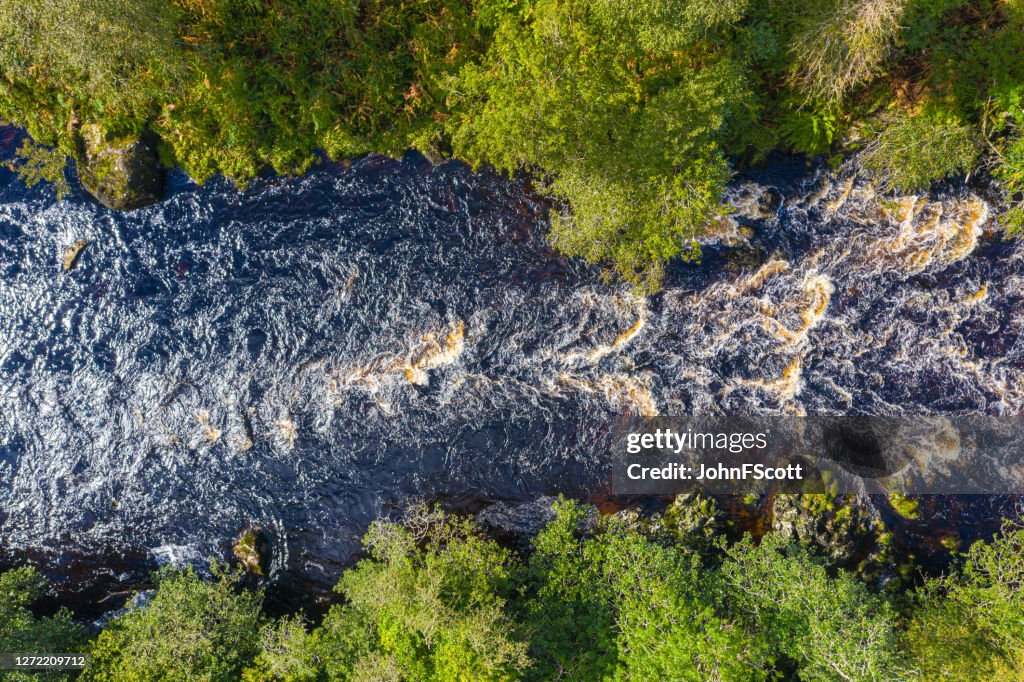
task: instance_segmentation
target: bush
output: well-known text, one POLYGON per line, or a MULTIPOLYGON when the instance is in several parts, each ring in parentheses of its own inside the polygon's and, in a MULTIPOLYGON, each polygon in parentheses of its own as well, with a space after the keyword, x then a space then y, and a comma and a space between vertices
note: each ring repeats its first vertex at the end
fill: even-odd
MULTIPOLYGON (((38 618, 28 609, 42 594, 46 584, 41 575, 32 568, 20 568, 0 574, 0 653, 42 654, 47 653, 71 653, 80 651, 85 644, 86 634, 83 628, 72 621, 70 612, 62 609, 55 616, 38 618)), ((16 672, 0 670, 0 682, 40 682, 66 680, 73 677, 72 673, 51 671, 16 672)))
POLYGON ((201 580, 192 570, 167 567, 156 574, 156 590, 151 600, 142 607, 133 608, 110 622, 90 648, 92 662, 80 679, 85 682, 225 682, 238 679, 244 665, 257 654, 261 619, 262 592, 239 590, 240 574, 213 565, 214 581, 201 580))
POLYGON ((52 184, 58 200, 62 199, 70 193, 70 186, 65 175, 65 168, 67 164, 67 156, 58 148, 53 148, 36 145, 26 139, 16 152, 19 160, 16 170, 22 180, 28 187, 32 187, 41 182, 47 182, 52 184))
POLYGON ((922 595, 920 606, 908 629, 908 648, 923 679, 934 680, 1000 680, 1019 679, 1024 672, 1024 527, 1008 525, 992 543, 977 543, 971 547, 961 568, 947 578, 932 581, 922 595))
MULTIPOLYGON (((1024 232, 1024 135, 1018 133, 1009 143, 1006 150, 1001 156, 995 170, 995 175, 1002 185, 1007 205, 1002 216, 1002 222, 1011 236, 1018 236, 1024 232)), ((1024 119, 1024 110, 1020 116, 1024 119)))
POLYGON ((792 47, 794 73, 801 89, 808 100, 826 103, 838 103, 854 88, 866 83, 879 74, 898 34, 905 0, 840 0, 836 2, 817 3, 816 12, 803 30, 796 35, 792 47))
POLYGON ((974 130, 958 120, 942 118, 940 114, 924 114, 914 115, 898 112, 882 117, 876 124, 870 141, 860 155, 860 166, 876 180, 884 191, 894 190, 906 193, 927 191, 932 182, 969 171, 979 156, 979 148, 974 130))

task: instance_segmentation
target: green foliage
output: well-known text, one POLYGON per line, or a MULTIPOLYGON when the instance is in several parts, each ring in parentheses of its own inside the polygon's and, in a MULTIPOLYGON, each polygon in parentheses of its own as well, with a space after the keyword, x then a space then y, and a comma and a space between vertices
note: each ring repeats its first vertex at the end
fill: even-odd
POLYGON ((860 155, 861 167, 877 181, 883 189, 909 193, 926 191, 932 182, 959 173, 965 173, 972 168, 980 152, 973 129, 956 119, 945 119, 936 114, 909 115, 898 112, 883 117, 876 125, 871 140, 860 155))
MULTIPOLYGON (((1024 134, 1018 133, 1006 145, 1006 150, 1001 156, 995 170, 995 175, 1002 185, 1006 196, 1007 206, 1002 216, 1002 221, 1009 234, 1017 237, 1024 232, 1024 134)), ((1024 122, 1024 109, 1019 117, 1024 122)))
POLYGON ((59 144, 69 156, 74 151, 70 131, 80 118, 100 118, 115 132, 140 133, 146 119, 154 113, 157 103, 170 96, 185 74, 186 54, 176 37, 178 15, 173 4, 159 0, 35 0, 31 2, 0 0, 0 69, 6 78, 0 82, 0 115, 26 127, 34 139, 46 144, 59 144))
POLYGON ((808 100, 826 103, 839 103, 854 88, 866 83, 878 74, 898 34, 905 0, 833 0, 817 3, 794 38, 792 47, 794 77, 808 100))
POLYGON ((895 614, 889 604, 844 571, 832 578, 823 561, 800 546, 789 543, 781 536, 768 535, 757 546, 747 539, 731 548, 723 568, 731 607, 747 625, 767 638, 771 649, 781 655, 776 664, 783 670, 794 666, 799 680, 903 680, 901 658, 897 650, 897 632, 894 626, 895 614))
POLYGON ((224 568, 213 565, 214 581, 207 581, 197 576, 191 569, 164 568, 156 575, 156 593, 145 606, 132 609, 111 621, 90 648, 92 662, 80 679, 86 682, 224 682, 238 679, 244 665, 257 653, 262 595, 260 591, 241 591, 239 587, 240 573, 229 573, 224 568))
MULTIPOLYGON (((914 593, 875 592, 844 569, 829 569, 824 558, 778 534, 698 549, 660 534, 657 540, 613 519, 589 526, 579 505, 561 502, 554 520, 536 537, 526 561, 481 536, 472 522, 422 507, 412 511, 401 524, 376 522, 364 540, 370 556, 345 573, 337 588, 345 600, 333 606, 317 627, 294 615, 268 622, 260 616, 260 592, 240 590, 238 574, 215 567, 213 581, 199 578, 191 570, 163 569, 152 601, 112 620, 88 649, 94 662, 79 679, 86 681, 174 680, 267 682, 546 680, 601 681, 695 680, 943 681, 1020 679, 1024 665, 1024 527, 1009 524, 993 542, 975 544, 950 576, 931 580, 914 593)), ((35 618, 28 608, 44 586, 38 573, 24 569, 0 574, 0 651, 76 651, 86 646, 83 630, 63 611, 50 618, 35 618)), ((0 681, 67 680, 66 673, 0 673, 0 681)), ((817 495, 805 504, 831 506, 837 500, 817 495)), ((696 497, 698 515, 711 510, 696 497)))
POLYGON ((908 646, 923 680, 998 680, 1019 679, 1024 670, 1024 527, 1008 525, 992 543, 977 543, 970 549, 960 570, 947 578, 933 581, 923 594, 920 607, 908 629, 908 646))
POLYGON ((59 180, 60 156, 80 157, 83 125, 95 124, 113 138, 155 134, 163 163, 181 167, 200 182, 220 172, 242 185, 270 169, 293 175, 309 169, 320 150, 335 158, 378 152, 397 155, 414 146, 434 158, 453 154, 476 165, 487 163, 511 174, 526 168, 553 200, 552 241, 563 253, 607 266, 607 272, 646 293, 659 287, 667 261, 698 259, 700 233, 725 210, 720 202, 731 172, 779 146, 805 154, 832 154, 831 162, 863 146, 863 165, 885 188, 918 193, 937 179, 983 167, 991 170, 1004 189, 1003 223, 1012 235, 1024 230, 1021 130, 1024 96, 1024 10, 1017 0, 364 0, 0 0, 0 117, 26 128, 38 145, 22 167, 27 180, 59 180))
POLYGON ((888 498, 890 505, 896 513, 905 518, 910 519, 916 519, 919 515, 918 506, 919 508, 919 500, 914 498, 905 496, 898 492, 894 491, 889 494, 888 498))
POLYGON ((70 186, 65 175, 65 168, 67 164, 67 155, 58 148, 45 147, 33 144, 29 140, 25 140, 17 151, 19 162, 15 169, 27 186, 31 187, 41 182, 47 182, 53 185, 58 201, 70 193, 70 186))
POLYGON ((539 535, 528 567, 523 607, 524 620, 534 633, 530 651, 537 662, 526 678, 540 680, 561 678, 577 680, 705 680, 709 679, 746 680, 765 679, 756 648, 752 648, 743 633, 717 615, 714 608, 715 576, 702 573, 698 556, 685 551, 656 544, 638 533, 613 526, 591 538, 579 539, 575 532, 581 520, 581 511, 573 504, 563 504, 556 519, 539 535))
MULTIPOLYGON (((55 616, 38 618, 28 609, 41 595, 45 587, 45 581, 38 572, 30 568, 20 568, 0 574, 0 652, 30 654, 79 652, 82 648, 86 638, 84 628, 74 623, 69 612, 62 609, 55 616)), ((39 671, 25 672, 0 670, 0 682, 45 682, 71 679, 71 672, 39 671)))
POLYGON ((788 113, 780 123, 781 132, 784 138, 794 150, 805 154, 812 155, 827 153, 835 140, 838 127, 837 115, 831 110, 816 111, 803 109, 799 109, 788 113))
POLYGON ((402 526, 381 522, 373 524, 364 541, 371 556, 344 575, 337 588, 346 598, 346 604, 332 608, 320 628, 309 634, 295 621, 285 621, 266 635, 258 669, 248 673, 254 679, 293 680, 321 679, 338 680, 365 680, 376 679, 477 681, 515 679, 528 662, 526 647, 516 636, 517 626, 505 612, 505 601, 511 593, 511 572, 515 565, 507 551, 480 537, 469 522, 427 514, 418 517, 426 522, 417 534, 402 526))
POLYGON ((508 12, 496 29, 494 43, 481 63, 465 66, 456 82, 455 116, 445 124, 457 153, 476 163, 487 161, 511 173, 522 166, 540 169, 550 180, 544 187, 570 209, 555 220, 553 240, 564 253, 610 264, 617 274, 643 289, 656 288, 664 261, 677 255, 696 256, 695 235, 716 212, 729 171, 718 142, 732 126, 743 125, 750 113, 743 65, 732 53, 730 24, 743 16, 745 2, 737 0, 715 3, 661 0, 657 2, 539 0, 529 5, 529 21, 508 12))

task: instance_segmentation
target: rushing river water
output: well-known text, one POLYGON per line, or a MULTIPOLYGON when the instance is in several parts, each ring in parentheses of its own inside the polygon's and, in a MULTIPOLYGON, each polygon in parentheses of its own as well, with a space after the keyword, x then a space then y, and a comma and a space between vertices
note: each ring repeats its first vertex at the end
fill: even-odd
POLYGON ((595 271, 555 256, 544 241, 546 208, 516 184, 450 164, 368 157, 353 165, 327 164, 301 179, 264 181, 244 194, 217 180, 199 189, 177 176, 165 203, 120 215, 78 196, 56 203, 49 188, 28 189, 9 172, 0 170, 0 556, 38 561, 74 587, 131 582, 156 562, 224 556, 240 527, 256 523, 271 537, 273 577, 329 585, 358 552, 358 538, 371 520, 417 496, 464 508, 552 493, 592 494, 608 486, 603 446, 612 414, 808 414, 1019 413, 1023 402, 1024 246, 992 234, 988 205, 965 188, 938 199, 881 200, 867 187, 778 159, 771 170, 737 182, 730 196, 738 211, 717 227, 700 266, 677 266, 660 295, 644 299, 602 282, 595 271), (89 241, 72 273, 61 271, 61 255, 76 239, 89 241))

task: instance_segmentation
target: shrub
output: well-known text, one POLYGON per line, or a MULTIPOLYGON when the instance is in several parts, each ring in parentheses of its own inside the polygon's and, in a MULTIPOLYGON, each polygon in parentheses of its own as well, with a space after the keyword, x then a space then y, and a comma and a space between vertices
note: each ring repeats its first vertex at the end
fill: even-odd
POLYGON ((84 682, 224 682, 239 679, 243 666, 257 654, 259 633, 262 622, 260 611, 262 593, 254 590, 241 591, 239 587, 240 573, 228 573, 224 568, 214 565, 212 581, 201 579, 192 569, 164 568, 156 575, 156 592, 147 604, 130 610, 110 622, 90 648, 92 662, 81 677, 84 682))
POLYGON ((67 155, 58 148, 35 145, 26 139, 16 152, 20 162, 16 167, 16 171, 28 187, 32 187, 41 182, 47 182, 52 184, 58 200, 62 199, 70 193, 70 186, 65 175, 65 168, 67 164, 67 155))
POLYGON ((926 191, 931 183, 955 174, 969 171, 979 156, 979 150, 974 130, 958 120, 945 118, 939 114, 925 113, 914 115, 898 112, 882 117, 876 124, 870 140, 860 155, 860 166, 876 180, 884 191, 894 190, 907 193, 926 191))
POLYGON ((1011 236, 1018 236, 1024 232, 1024 135, 1018 134, 1010 140, 1006 150, 1001 156, 995 168, 995 175, 1002 185, 1007 205, 1001 218, 1003 224, 1011 236))
MULTIPOLYGON (((28 609, 41 595, 46 586, 45 581, 39 573, 31 568, 21 568, 0 573, 0 652, 30 654, 79 652, 85 644, 86 634, 84 629, 72 621, 70 612, 62 608, 55 616, 38 618, 28 609)), ((70 679, 74 675, 68 672, 48 671, 16 672, 0 670, 0 682, 44 682, 70 679)))
POLYGON ((827 103, 838 103, 854 88, 867 82, 877 75, 890 52, 899 31, 905 0, 839 0, 835 2, 819 3, 817 12, 803 30, 796 35, 792 46, 793 66, 796 78, 807 99, 827 103))

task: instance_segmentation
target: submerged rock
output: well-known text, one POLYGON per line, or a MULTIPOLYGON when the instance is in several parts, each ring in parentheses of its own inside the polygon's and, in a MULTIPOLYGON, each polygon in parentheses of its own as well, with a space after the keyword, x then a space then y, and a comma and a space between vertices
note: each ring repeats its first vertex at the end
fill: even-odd
POLYGON ((143 139, 135 137, 112 139, 97 124, 86 124, 81 127, 77 164, 79 177, 85 189, 104 205, 115 210, 130 210, 158 203, 163 198, 164 186, 164 174, 153 146, 143 139))

